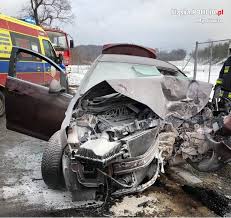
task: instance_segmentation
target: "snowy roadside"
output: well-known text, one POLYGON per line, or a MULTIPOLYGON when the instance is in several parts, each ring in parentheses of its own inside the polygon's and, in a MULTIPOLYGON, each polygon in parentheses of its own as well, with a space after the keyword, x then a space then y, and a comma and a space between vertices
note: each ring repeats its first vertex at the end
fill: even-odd
MULTIPOLYGON (((170 63, 174 64, 176 66, 181 70, 184 68, 183 72, 189 77, 192 78, 193 76, 194 67, 194 63, 193 62, 189 62, 185 68, 183 67, 186 65, 186 61, 184 60, 182 61, 171 61, 170 63)), ((209 66, 208 64, 202 65, 203 64, 198 64, 197 69, 197 74, 196 79, 201 81, 208 82, 209 76, 209 66)), ((222 64, 216 64, 211 66, 210 80, 209 81, 210 83, 215 84, 217 78, 218 78, 220 70, 221 70, 222 66, 222 64)))
POLYGON ((90 67, 90 65, 71 65, 67 67, 68 79, 69 85, 73 87, 78 86, 79 86, 81 81, 86 73, 90 67))

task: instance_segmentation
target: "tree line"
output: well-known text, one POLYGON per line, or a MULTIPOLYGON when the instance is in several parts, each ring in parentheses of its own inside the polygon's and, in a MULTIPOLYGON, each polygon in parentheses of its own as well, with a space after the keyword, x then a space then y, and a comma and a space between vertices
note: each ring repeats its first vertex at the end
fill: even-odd
MULTIPOLYGON (((102 49, 103 47, 99 45, 79 45, 72 49, 72 64, 90 64, 102 53, 102 49)), ((186 55, 186 51, 183 49, 175 49, 171 51, 167 52, 168 51, 163 51, 159 52, 156 48, 157 52, 157 59, 163 60, 166 61, 173 61, 182 60, 184 59, 186 55)))
POLYGON ((170 51, 157 51, 157 58, 161 60, 168 61, 174 61, 183 60, 186 56, 187 53, 186 50, 182 49, 174 49, 170 51))
MULTIPOLYGON (((227 58, 228 54, 229 43, 227 42, 225 43, 220 43, 213 45, 212 50, 212 61, 213 63, 217 63, 227 58)), ((203 63, 205 64, 209 62, 210 58, 210 52, 211 44, 201 49, 199 45, 198 53, 197 58, 198 56, 198 61, 199 63, 203 63)), ((195 50, 193 53, 193 57, 195 58, 195 50)))

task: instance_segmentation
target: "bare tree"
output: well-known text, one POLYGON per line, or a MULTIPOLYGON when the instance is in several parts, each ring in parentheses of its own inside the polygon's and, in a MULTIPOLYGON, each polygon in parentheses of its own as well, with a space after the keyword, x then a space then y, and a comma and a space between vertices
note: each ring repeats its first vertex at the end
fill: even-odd
POLYGON ((33 17, 37 25, 50 26, 51 26, 54 21, 58 21, 64 23, 69 23, 73 21, 74 17, 72 10, 71 5, 69 0, 28 0, 27 4, 25 4, 21 11, 21 12, 23 16, 29 16, 33 17))

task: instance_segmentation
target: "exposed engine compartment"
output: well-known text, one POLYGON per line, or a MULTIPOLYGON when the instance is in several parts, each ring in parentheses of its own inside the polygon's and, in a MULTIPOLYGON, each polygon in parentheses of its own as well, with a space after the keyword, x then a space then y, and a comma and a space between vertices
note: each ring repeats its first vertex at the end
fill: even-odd
MULTIPOLYGON (((164 172, 164 165, 170 160, 177 155, 181 156, 197 169, 203 171, 208 171, 215 170, 221 167, 225 162, 230 161, 230 155, 224 160, 220 157, 215 160, 214 151, 214 147, 211 147, 211 137, 215 137, 223 127, 214 130, 217 120, 214 115, 208 104, 200 113, 190 119, 181 121, 181 125, 176 128, 168 120, 170 119, 163 120, 147 106, 130 98, 118 93, 111 94, 90 99, 81 99, 73 112, 72 119, 68 133, 68 147, 65 152, 70 160, 69 165, 71 172, 65 176, 65 180, 71 181, 69 188, 73 196, 73 200, 79 200, 100 199, 105 198, 107 194, 118 195, 142 191, 153 184, 156 180, 160 172, 164 172), (83 194, 79 195, 80 190, 83 194)), ((231 150, 229 146, 223 146, 220 141, 219 150, 227 149, 231 150)), ((224 119, 222 115, 220 119, 224 119)))
MULTIPOLYGON (((68 138, 69 148, 71 152, 71 168, 77 175, 78 182, 84 186, 90 188, 90 186, 95 194, 100 185, 105 190, 105 181, 99 184, 98 176, 103 177, 103 180, 108 180, 112 186, 112 194, 116 195, 138 191, 142 191, 145 187, 138 187, 146 177, 148 182, 152 179, 146 186, 153 184, 158 174, 159 168, 159 155, 157 139, 160 126, 160 122, 157 115, 144 105, 118 93, 93 99, 93 101, 85 100, 79 104, 73 115, 73 119, 68 138)), ((95 195, 90 197, 95 199, 95 195)))
POLYGON ((77 126, 79 126, 87 128, 95 134, 90 134, 91 136, 93 135, 97 137, 97 133, 107 132, 109 135, 110 141, 118 140, 130 134, 139 130, 144 130, 153 127, 157 125, 156 119, 158 118, 156 114, 146 107, 140 103, 120 94, 115 94, 113 95, 109 95, 97 98, 91 101, 85 100, 82 103, 81 108, 80 105, 73 115, 77 117, 76 122, 77 126))

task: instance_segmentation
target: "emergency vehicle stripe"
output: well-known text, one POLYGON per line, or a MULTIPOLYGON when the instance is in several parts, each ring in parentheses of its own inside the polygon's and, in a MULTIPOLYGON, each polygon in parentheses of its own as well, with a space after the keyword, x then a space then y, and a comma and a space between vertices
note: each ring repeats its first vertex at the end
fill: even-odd
MULTIPOLYGON (((47 74, 43 72, 33 72, 29 73, 19 72, 21 73, 17 73, 17 78, 28 81, 38 84, 42 85, 47 84, 49 84, 53 77, 52 76, 47 74)), ((1 73, 0 80, 0 86, 5 84, 7 78, 7 74, 9 73, 1 73)))
MULTIPOLYGON (((39 62, 18 62, 16 66, 16 71, 19 72, 31 73, 32 72, 44 72, 44 65, 46 65, 45 63, 39 62)), ((4 73, 8 72, 9 66, 9 61, 0 61, 0 73, 4 73)), ((48 70, 47 68, 50 68, 48 67, 46 67, 46 73, 48 70)))
POLYGON ((0 33, 0 36, 3 37, 9 37, 9 34, 0 33))
POLYGON ((0 73, 4 73, 8 72, 9 66, 9 61, 0 61, 0 67, 1 65, 0 69, 0 73))
POLYGON ((8 29, 8 30, 17 32, 22 33, 28 35, 30 35, 38 37, 38 30, 25 26, 9 21, 6 22, 5 20, 1 19, 0 20, 0 24, 1 28, 8 29), (8 26, 7 24, 8 22, 8 26))
POLYGON ((2 19, 0 19, 0 27, 4 29, 8 29, 7 21, 2 19))

